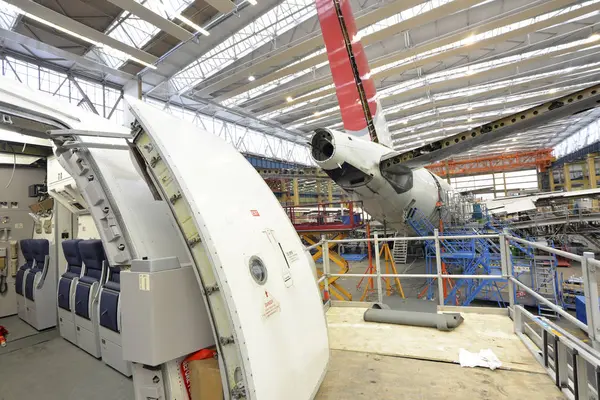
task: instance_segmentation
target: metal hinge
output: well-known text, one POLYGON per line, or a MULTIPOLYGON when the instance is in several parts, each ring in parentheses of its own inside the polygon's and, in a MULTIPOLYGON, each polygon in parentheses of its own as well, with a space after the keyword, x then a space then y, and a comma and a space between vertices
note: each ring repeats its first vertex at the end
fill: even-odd
POLYGON ((205 289, 206 295, 211 295, 211 294, 220 290, 219 286, 215 284, 216 285, 211 286, 207 286, 205 289))
POLYGON ((199 237, 195 237, 195 238, 188 240, 188 244, 190 247, 194 247, 197 244, 201 242, 201 239, 199 237))
POLYGON ((177 192, 169 198, 169 200, 173 206, 176 202, 178 200, 182 198, 182 196, 180 192, 177 192))
POLYGON ((220 344, 224 346, 230 344, 234 343, 235 341, 233 336, 228 336, 230 337, 220 337, 219 340, 220 344))
POLYGON ((150 161, 150 165, 153 169, 161 159, 161 157, 159 156, 154 156, 156 157, 152 157, 150 161))

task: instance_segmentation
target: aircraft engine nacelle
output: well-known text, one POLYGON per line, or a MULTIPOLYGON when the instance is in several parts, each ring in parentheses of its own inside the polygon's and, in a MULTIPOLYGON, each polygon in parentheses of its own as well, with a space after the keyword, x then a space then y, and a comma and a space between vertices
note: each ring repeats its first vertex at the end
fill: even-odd
POLYGON ((446 182, 423 168, 413 170, 399 163, 394 164, 387 161, 392 150, 382 145, 341 132, 320 128, 316 129, 311 139, 311 155, 316 164, 327 173, 329 177, 356 200, 363 202, 365 211, 375 219, 395 229, 404 229, 404 213, 415 206, 428 217, 433 215, 437 208, 438 201, 445 198, 450 188, 446 182))

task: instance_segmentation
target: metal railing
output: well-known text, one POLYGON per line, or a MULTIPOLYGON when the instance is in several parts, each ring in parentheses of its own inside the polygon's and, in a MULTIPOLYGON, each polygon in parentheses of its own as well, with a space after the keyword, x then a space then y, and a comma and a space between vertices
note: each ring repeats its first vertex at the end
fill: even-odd
POLYGON ((323 252, 323 274, 318 280, 318 284, 323 283, 325 292, 329 293, 328 278, 342 277, 351 278, 375 278, 377 297, 377 302, 383 302, 383 288, 382 279, 387 278, 414 279, 419 278, 433 279, 437 281, 438 289, 438 301, 440 306, 444 306, 443 285, 443 279, 500 280, 507 280, 509 304, 511 308, 515 306, 515 296, 517 289, 525 292, 564 318, 590 335, 594 342, 600 342, 600 309, 598 303, 598 292, 595 273, 596 267, 600 266, 600 261, 594 259, 593 253, 585 253, 581 256, 534 242, 515 237, 505 232, 501 234, 443 236, 436 230, 433 236, 421 237, 397 237, 380 239, 376 233, 373 238, 330 240, 323 237, 321 241, 309 247, 311 249, 322 246, 323 252), (576 261, 581 263, 585 284, 586 307, 588 323, 583 323, 556 304, 541 295, 515 277, 513 273, 510 245, 511 241, 543 251, 576 261), (482 274, 478 275, 444 274, 442 267, 442 242, 446 241, 467 239, 480 238, 498 239, 500 244, 501 273, 497 275, 482 274), (379 255, 381 242, 392 242, 401 241, 417 241, 430 240, 434 241, 436 250, 436 274, 390 274, 382 273, 381 262, 379 255), (326 244, 331 243, 344 244, 342 243, 371 242, 374 248, 375 273, 332 273, 330 269, 329 248, 326 244))
MULTIPOLYGON (((509 315, 513 316, 515 333, 555 381, 556 386, 570 399, 597 399, 600 386, 600 329, 600 309, 596 276, 596 268, 600 266, 600 261, 595 259, 593 253, 586 252, 581 256, 510 235, 506 228, 503 233, 492 235, 467 235, 443 236, 436 230, 433 237, 397 237, 380 239, 376 233, 373 238, 357 239, 331 240, 324 239, 307 249, 323 246, 323 274, 317 282, 324 285, 324 291, 329 293, 329 278, 341 277, 376 278, 377 302, 383 302, 382 278, 399 278, 403 279, 428 278, 437 280, 439 305, 444 307, 443 279, 507 280, 509 303, 509 315), (581 263, 586 303, 587 324, 580 321, 556 304, 541 295, 518 279, 513 273, 512 257, 510 247, 512 243, 517 243, 581 263), (500 275, 467 275, 442 273, 442 242, 450 240, 472 239, 475 238, 499 239, 501 270, 500 275), (436 252, 436 274, 392 274, 382 273, 379 251, 382 242, 434 240, 436 252), (339 274, 330 272, 329 243, 351 243, 360 241, 372 243, 374 248, 375 273, 355 273, 339 274), (515 304, 516 290, 522 290, 588 334, 594 347, 589 346, 560 327, 543 317, 531 314, 521 305, 515 304)), ((332 303, 327 299, 325 306, 329 307, 332 303)))

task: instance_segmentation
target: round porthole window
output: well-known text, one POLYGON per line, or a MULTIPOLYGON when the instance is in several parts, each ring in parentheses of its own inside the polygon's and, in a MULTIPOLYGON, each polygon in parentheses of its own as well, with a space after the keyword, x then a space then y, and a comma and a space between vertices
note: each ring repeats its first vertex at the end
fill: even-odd
POLYGON ((249 270, 252 277, 259 285, 263 285, 267 280, 268 275, 267 270, 262 261, 259 257, 253 256, 249 262, 249 270))

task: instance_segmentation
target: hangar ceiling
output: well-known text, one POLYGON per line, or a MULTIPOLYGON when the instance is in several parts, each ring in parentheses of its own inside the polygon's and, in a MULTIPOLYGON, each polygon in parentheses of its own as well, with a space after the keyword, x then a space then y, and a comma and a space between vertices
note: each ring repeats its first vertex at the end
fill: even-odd
MULTIPOLYGON (((179 106, 299 143, 305 143, 315 127, 343 129, 313 0, 142 0, 0 0, 0 34, 4 53, 29 57, 117 85, 140 77, 144 96, 179 106)), ((406 150, 516 112, 552 98, 600 82, 600 36, 598 32, 600 0, 579 1, 559 0, 428 0, 351 0, 381 101, 398 150, 406 150)), ((469 155, 552 147, 600 115, 595 109, 519 134, 498 143, 470 150, 469 155)))

